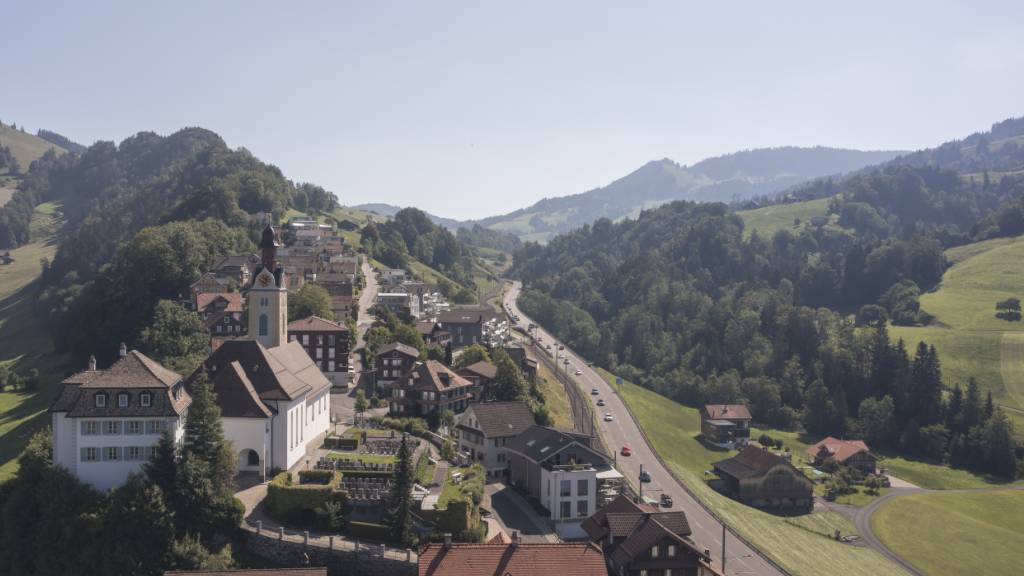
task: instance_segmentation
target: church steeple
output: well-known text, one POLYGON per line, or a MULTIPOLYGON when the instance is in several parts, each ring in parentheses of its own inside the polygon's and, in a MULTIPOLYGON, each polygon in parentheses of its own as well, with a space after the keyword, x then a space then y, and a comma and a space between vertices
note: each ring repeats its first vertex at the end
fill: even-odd
POLYGON ((261 268, 254 273, 252 284, 247 294, 248 304, 249 337, 258 341, 268 348, 279 346, 287 343, 287 296, 286 279, 283 269, 279 267, 277 260, 277 249, 280 245, 274 228, 269 224, 263 231, 259 246, 261 250, 261 268))

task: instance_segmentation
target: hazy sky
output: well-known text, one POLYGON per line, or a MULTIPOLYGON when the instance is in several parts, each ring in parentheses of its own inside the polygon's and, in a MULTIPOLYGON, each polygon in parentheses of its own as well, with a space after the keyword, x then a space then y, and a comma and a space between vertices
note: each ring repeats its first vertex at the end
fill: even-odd
POLYGON ((988 127, 993 121, 1024 114, 1024 2, 765 2, 479 2, 71 2, 63 4, 32 0, 3 2, 0 53, 5 55, 0 76, 0 120, 55 130, 83 143, 122 138, 144 129, 166 134, 184 126, 202 126, 220 133, 232 147, 244 146, 294 180, 315 182, 335 192, 343 203, 382 202, 417 206, 451 218, 480 217, 519 208, 541 198, 581 192, 607 183, 652 159, 669 157, 687 165, 711 156, 752 147, 817 144, 871 149, 924 147, 988 127))

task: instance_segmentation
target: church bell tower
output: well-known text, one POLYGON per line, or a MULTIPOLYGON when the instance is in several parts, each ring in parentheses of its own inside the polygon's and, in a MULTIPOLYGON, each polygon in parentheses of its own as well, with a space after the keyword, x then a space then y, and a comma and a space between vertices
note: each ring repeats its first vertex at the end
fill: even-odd
POLYGON ((263 232, 259 246, 261 250, 261 260, 260 265, 253 275, 253 280, 248 292, 248 338, 257 340, 267 349, 287 343, 287 289, 284 271, 277 263, 277 249, 280 245, 276 232, 272 225, 268 225, 263 232))

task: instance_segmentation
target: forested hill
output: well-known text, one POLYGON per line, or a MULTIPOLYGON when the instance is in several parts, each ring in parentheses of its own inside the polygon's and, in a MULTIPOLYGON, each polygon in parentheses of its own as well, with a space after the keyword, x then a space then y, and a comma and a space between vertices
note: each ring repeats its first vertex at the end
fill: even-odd
POLYGON ((574 195, 542 200, 531 206, 506 215, 487 218, 479 221, 481 225, 514 233, 525 239, 542 240, 559 233, 574 229, 603 217, 615 220, 629 216, 635 217, 641 210, 675 200, 721 201, 725 202, 773 193, 814 178, 848 172, 891 159, 899 153, 891 151, 868 152, 853 150, 818 147, 811 148, 782 147, 745 151, 708 159, 687 168, 667 159, 651 162, 604 187, 574 195))
MULTIPOLYGON (((352 208, 363 211, 372 212, 389 217, 393 217, 404 208, 392 204, 380 203, 368 203, 352 206, 352 208)), ((434 224, 445 227, 454 232, 461 227, 467 226, 467 223, 455 219, 438 216, 421 210, 434 224)))

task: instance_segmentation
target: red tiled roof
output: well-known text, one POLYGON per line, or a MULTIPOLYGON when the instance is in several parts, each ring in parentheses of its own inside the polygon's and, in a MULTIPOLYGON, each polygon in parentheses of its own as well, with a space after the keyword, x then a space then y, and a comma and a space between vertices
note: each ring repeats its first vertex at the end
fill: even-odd
POLYGON ((458 372, 461 373, 466 372, 478 376, 493 380, 496 376, 497 372, 497 366, 485 361, 480 361, 463 368, 458 372))
POLYGON ((198 310, 204 310, 219 299, 225 300, 227 304, 224 310, 228 312, 243 312, 243 298, 241 293, 235 292, 222 292, 220 293, 212 292, 210 293, 201 293, 196 296, 196 305, 198 310))
POLYGON ((607 571, 602 551, 593 544, 562 543, 558 544, 540 543, 520 543, 516 544, 453 544, 446 548, 443 544, 430 544, 421 550, 418 565, 418 576, 607 576, 607 571))
POLYGON ((287 326, 288 332, 332 332, 343 331, 347 333, 348 329, 345 325, 316 316, 312 316, 291 322, 287 326))
POLYGON ((861 440, 845 441, 830 436, 815 444, 809 447, 806 451, 812 458, 816 458, 823 447, 832 458, 839 462, 843 462, 849 458, 859 453, 870 451, 867 445, 861 440))
POLYGON ((704 406, 704 411, 709 419, 718 420, 750 420, 752 417, 747 406, 742 404, 709 404, 704 406))
POLYGON ((305 568, 280 568, 258 569, 218 570, 184 570, 180 571, 174 570, 165 572, 163 576, 327 576, 327 567, 313 568, 303 567, 305 568))

